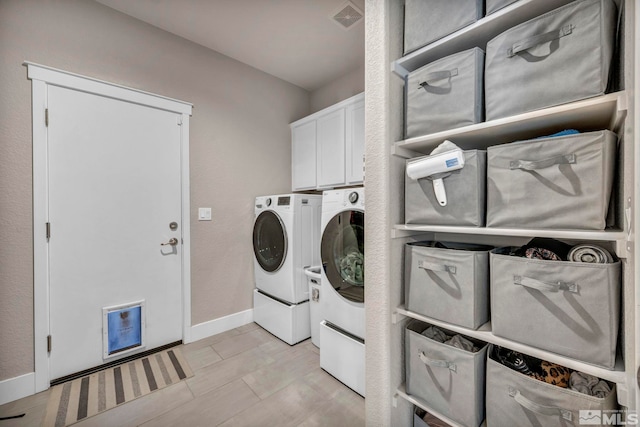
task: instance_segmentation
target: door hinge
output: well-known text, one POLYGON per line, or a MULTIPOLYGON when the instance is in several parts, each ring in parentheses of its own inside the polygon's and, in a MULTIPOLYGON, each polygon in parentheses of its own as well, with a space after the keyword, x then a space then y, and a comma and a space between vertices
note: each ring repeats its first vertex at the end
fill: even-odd
POLYGON ((178 126, 181 126, 183 124, 183 120, 182 116, 177 116, 177 122, 178 126))
POLYGON ((50 353, 52 348, 52 339, 51 335, 48 335, 47 338, 47 352, 50 353))
POLYGON ((48 127, 49 121, 49 111, 47 107, 45 110, 45 126, 48 127))
POLYGON ((46 236, 47 240, 49 240, 51 236, 51 226, 49 222, 47 222, 46 225, 46 236))

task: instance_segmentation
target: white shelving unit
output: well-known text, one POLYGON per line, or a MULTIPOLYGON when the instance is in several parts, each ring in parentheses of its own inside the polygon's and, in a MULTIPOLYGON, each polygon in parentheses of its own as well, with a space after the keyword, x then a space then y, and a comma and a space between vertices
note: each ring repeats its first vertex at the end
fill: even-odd
POLYGON ((401 321, 402 317, 407 317, 415 319, 437 326, 445 328, 453 332, 461 334, 500 346, 502 346, 545 360, 555 363, 608 380, 615 383, 626 383, 626 375, 623 361, 618 357, 614 370, 609 370, 546 351, 527 345, 519 343, 493 335, 490 321, 486 323, 476 330, 465 328, 412 312, 405 309, 403 305, 396 309, 395 316, 391 323, 397 324, 401 321))
POLYGON ((464 149, 472 148, 485 149, 489 146, 520 140, 524 140, 546 134, 551 134, 569 127, 579 127, 584 131, 593 131, 608 129, 618 132, 627 115, 627 95, 626 91, 621 91, 572 103, 467 126, 399 141, 392 145, 392 154, 407 158, 429 153, 441 142, 447 139, 454 140, 457 145, 464 149))
POLYGON ((367 333, 367 418, 373 425, 412 426, 413 404, 455 426, 459 425, 431 410, 426 403, 407 393, 404 387, 404 331, 407 320, 416 319, 490 343, 502 346, 603 378, 617 384, 619 404, 631 410, 640 410, 636 372, 638 365, 638 276, 636 266, 635 224, 638 216, 638 170, 640 162, 636 147, 640 142, 635 130, 640 122, 636 96, 638 57, 636 43, 640 38, 636 23, 640 16, 634 0, 619 0, 625 12, 622 33, 622 90, 568 104, 403 140, 403 84, 408 73, 444 56, 476 46, 484 48, 487 41, 507 29, 570 2, 570 0, 520 0, 476 23, 403 57, 402 46, 403 0, 369 0, 367 6, 368 63, 366 73, 367 100, 366 104, 367 234, 367 287, 369 303, 366 308, 368 330, 376 333, 367 333), (481 243, 526 241, 534 237, 548 237, 577 241, 596 241, 611 249, 622 261, 622 312, 618 359, 614 370, 609 370, 493 335, 490 321, 475 331, 405 310, 403 290, 403 246, 410 241, 438 239, 481 243), (404 165, 406 159, 427 154, 448 138, 464 149, 485 149, 489 146, 551 134, 567 128, 575 128, 583 132, 608 129, 618 134, 620 153, 618 161, 619 172, 615 192, 616 227, 602 231, 440 226, 404 224, 404 165))
POLYGON ((519 1, 477 21, 477 22, 394 61, 392 65, 393 72, 404 78, 408 73, 417 69, 424 65, 453 52, 459 52, 474 47, 484 45, 495 36, 516 25, 538 16, 548 11, 571 2, 573 0, 519 0, 519 1))

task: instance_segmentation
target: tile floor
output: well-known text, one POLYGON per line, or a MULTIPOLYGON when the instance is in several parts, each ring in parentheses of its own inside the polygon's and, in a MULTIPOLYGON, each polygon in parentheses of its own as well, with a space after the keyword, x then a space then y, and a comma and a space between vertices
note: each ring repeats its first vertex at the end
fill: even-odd
MULTIPOLYGON (((161 427, 188 426, 305 427, 320 426, 335 427, 346 426, 351 427, 364 426, 364 399, 319 368, 319 350, 308 340, 291 347, 253 323, 181 347, 195 375, 190 379, 125 404, 83 421, 74 425, 79 427, 100 426, 126 426, 161 427)), ((47 403, 48 391, 0 406, 0 417, 26 413, 24 418, 0 421, 0 427, 27 426, 40 426, 47 403)))

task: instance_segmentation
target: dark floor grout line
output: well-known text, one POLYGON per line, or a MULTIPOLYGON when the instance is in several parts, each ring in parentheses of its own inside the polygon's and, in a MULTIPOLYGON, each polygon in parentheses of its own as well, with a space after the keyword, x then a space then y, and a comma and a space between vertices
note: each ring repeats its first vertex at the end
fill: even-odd
POLYGON ((263 400, 255 391, 244 379, 244 376, 239 379, 250 389, 254 396, 255 396, 261 401, 263 400))
POLYGON ((192 399, 194 399, 197 397, 189 384, 189 380, 196 377, 197 374, 195 370, 193 373, 194 373, 193 377, 189 378, 184 381, 191 395, 192 399))
MULTIPOLYGON (((140 427, 146 425, 154 425, 149 423, 153 422, 152 421, 164 416, 172 411, 177 409, 191 402, 195 397, 187 382, 189 379, 180 382, 184 382, 186 386, 192 397, 188 400, 179 405, 174 408, 169 409, 165 409, 142 422, 136 425, 136 427, 140 427)), ((148 398, 152 393, 141 397, 141 399, 148 398)), ((157 391, 159 393, 163 391, 168 389, 166 388, 157 391)), ((129 401, 124 404, 131 403, 135 401, 129 401)), ((177 383, 173 385, 178 385, 177 383)))

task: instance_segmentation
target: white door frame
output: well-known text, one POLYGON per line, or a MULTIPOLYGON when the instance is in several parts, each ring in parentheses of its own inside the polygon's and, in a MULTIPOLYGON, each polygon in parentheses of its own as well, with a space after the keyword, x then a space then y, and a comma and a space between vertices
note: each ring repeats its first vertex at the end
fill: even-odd
POLYGON ((33 239, 34 261, 34 331, 35 393, 49 388, 50 380, 50 369, 47 348, 47 337, 50 329, 49 318, 49 258, 46 225, 48 221, 48 174, 47 129, 45 111, 48 107, 47 86, 52 85, 125 101, 178 113, 181 127, 181 147, 182 231, 183 235, 182 258, 183 342, 190 342, 191 312, 190 227, 189 168, 189 121, 193 106, 189 103, 90 78, 25 61, 28 72, 28 77, 32 82, 33 182, 33 239))

